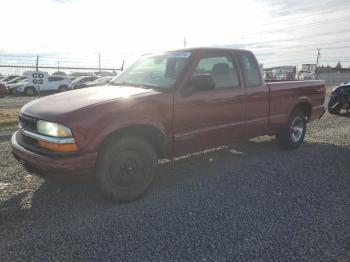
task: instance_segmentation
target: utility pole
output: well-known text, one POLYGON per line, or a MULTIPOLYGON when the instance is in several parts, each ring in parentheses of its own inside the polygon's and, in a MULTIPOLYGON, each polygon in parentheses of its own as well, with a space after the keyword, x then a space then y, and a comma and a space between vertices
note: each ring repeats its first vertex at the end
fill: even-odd
POLYGON ((124 69, 125 60, 123 60, 121 68, 121 71, 125 70, 124 69))
POLYGON ((184 48, 186 48, 187 44, 186 36, 185 38, 184 36, 183 45, 184 43, 184 48))
POLYGON ((101 60, 100 53, 99 51, 98 56, 99 70, 100 72, 101 70, 101 60))
POLYGON ((57 67, 58 73, 60 69, 60 64, 58 60, 57 63, 58 66, 57 67))
POLYGON ((315 75, 315 79, 319 78, 318 77, 318 67, 320 55, 321 53, 320 54, 321 49, 319 48, 317 48, 317 57, 316 62, 315 75))
MULTIPOLYGON (((38 73, 39 70, 38 69, 39 57, 37 54, 36 61, 36 70, 38 73)), ((38 89, 38 97, 40 97, 40 87, 39 82, 37 87, 38 89)))
POLYGON ((37 54, 36 61, 36 71, 38 71, 38 67, 39 57, 37 54))

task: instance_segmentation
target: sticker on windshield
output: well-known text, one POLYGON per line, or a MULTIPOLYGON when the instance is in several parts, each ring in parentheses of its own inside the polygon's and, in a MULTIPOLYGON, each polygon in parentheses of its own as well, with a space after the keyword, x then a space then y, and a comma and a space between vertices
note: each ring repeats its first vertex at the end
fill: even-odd
POLYGON ((191 52, 172 52, 168 54, 167 53, 167 58, 188 58, 191 54, 191 52))

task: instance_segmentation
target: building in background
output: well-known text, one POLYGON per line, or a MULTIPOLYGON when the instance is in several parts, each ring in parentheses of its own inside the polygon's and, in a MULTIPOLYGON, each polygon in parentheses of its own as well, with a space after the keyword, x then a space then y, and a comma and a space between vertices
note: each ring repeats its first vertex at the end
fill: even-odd
POLYGON ((316 79, 316 64, 302 64, 297 67, 297 70, 296 79, 301 80, 312 80, 316 79))
POLYGON ((295 80, 296 67, 294 66, 279 66, 281 67, 276 67, 268 68, 264 69, 264 76, 265 80, 295 80))

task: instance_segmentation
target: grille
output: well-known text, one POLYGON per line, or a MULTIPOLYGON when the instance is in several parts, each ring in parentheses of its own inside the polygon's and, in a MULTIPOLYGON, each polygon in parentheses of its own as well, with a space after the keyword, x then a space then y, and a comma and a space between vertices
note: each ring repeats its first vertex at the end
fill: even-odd
POLYGON ((36 132, 36 119, 27 116, 21 115, 19 117, 19 121, 22 128, 29 131, 34 132, 36 132))

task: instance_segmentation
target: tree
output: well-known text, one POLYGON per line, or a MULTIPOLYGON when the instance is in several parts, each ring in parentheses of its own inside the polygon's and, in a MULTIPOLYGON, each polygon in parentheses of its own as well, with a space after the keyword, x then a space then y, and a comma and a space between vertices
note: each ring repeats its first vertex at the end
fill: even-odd
POLYGON ((61 71, 56 71, 58 72, 55 72, 51 75, 62 76, 66 76, 66 73, 61 71))
POLYGON ((342 69, 342 65, 341 65, 340 61, 339 61, 336 66, 335 68, 338 69, 342 69))

